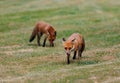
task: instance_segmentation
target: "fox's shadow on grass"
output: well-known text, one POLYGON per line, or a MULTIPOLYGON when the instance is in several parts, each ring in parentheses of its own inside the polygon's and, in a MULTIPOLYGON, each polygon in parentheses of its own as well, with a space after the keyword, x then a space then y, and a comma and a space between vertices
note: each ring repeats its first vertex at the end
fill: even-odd
POLYGON ((77 64, 80 65, 86 65, 97 64, 99 62, 95 61, 87 60, 89 61, 78 61, 77 64))
POLYGON ((87 65, 96 64, 100 61, 98 60, 91 59, 91 57, 82 57, 78 62, 77 60, 77 64, 80 65, 87 65))
MULTIPOLYGON (((71 57, 70 60, 70 64, 85 65, 90 65, 99 63, 99 60, 91 59, 91 57, 82 57, 78 59, 77 57, 74 61, 71 57)), ((67 60, 64 60, 64 64, 67 64, 67 60)))

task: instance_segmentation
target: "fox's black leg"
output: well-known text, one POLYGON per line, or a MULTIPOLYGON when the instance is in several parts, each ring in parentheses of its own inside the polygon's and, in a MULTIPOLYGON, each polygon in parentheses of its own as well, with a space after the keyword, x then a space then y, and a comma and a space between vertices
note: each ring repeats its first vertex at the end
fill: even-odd
POLYGON ((81 48, 81 56, 83 51, 84 51, 85 45, 84 43, 81 48))
POLYGON ((37 36, 37 41, 39 47, 40 45, 40 33, 38 33, 37 36))
POLYGON ((79 57, 82 57, 82 54, 80 50, 78 54, 79 54, 79 57))
POLYGON ((77 51, 74 51, 74 54, 73 59, 76 59, 76 55, 77 51))
POLYGON ((40 41, 41 37, 43 34, 44 33, 38 32, 37 37, 37 42, 39 47, 40 45, 40 41))
POLYGON ((79 45, 78 52, 78 57, 82 57, 82 56, 81 53, 82 55, 81 48, 81 47, 79 45))
POLYGON ((45 47, 46 42, 47 38, 47 36, 46 36, 43 43, 43 47, 45 47))
POLYGON ((82 44, 81 48, 79 45, 79 56, 82 57, 82 52, 84 51, 85 45, 86 44, 82 44))
POLYGON ((41 39, 41 38, 43 34, 44 33, 40 33, 40 41, 41 39))
POLYGON ((67 55, 67 64, 70 64, 70 60, 69 59, 70 55, 67 55))

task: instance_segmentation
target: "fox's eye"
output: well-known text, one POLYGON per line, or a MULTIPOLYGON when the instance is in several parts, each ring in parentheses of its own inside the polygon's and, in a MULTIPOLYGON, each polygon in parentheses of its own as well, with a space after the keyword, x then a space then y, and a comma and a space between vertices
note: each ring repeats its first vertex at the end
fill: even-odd
POLYGON ((69 51, 71 48, 70 46, 69 51))
POLYGON ((67 50, 66 46, 64 49, 67 50))

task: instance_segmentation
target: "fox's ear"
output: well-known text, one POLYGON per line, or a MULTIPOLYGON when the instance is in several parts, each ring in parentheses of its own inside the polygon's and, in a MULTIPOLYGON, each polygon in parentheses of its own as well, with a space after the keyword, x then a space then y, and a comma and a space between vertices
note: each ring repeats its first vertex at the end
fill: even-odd
POLYGON ((66 39, 64 38, 61 39, 64 41, 66 41, 66 39))
POLYGON ((75 41, 75 37, 72 41, 73 45, 75 41))
POLYGON ((66 40, 65 38, 62 38, 62 39, 63 44, 66 40))
POLYGON ((56 37, 57 33, 57 32, 55 31, 54 33, 56 37))

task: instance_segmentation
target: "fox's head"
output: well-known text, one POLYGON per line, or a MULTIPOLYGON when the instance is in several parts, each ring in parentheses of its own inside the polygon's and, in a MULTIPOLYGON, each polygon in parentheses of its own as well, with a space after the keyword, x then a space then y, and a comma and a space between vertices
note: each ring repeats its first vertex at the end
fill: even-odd
POLYGON ((74 39, 70 41, 68 41, 64 38, 62 39, 64 48, 67 55, 70 56, 71 52, 72 51, 73 51, 75 47, 74 48, 74 43, 75 39, 74 39))
POLYGON ((56 33, 57 35, 56 31, 52 32, 48 32, 48 39, 50 43, 50 47, 51 45, 53 48, 54 44, 54 40, 56 39, 56 33))

